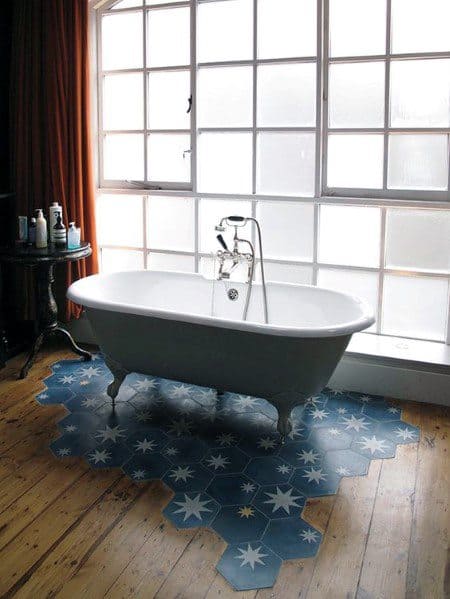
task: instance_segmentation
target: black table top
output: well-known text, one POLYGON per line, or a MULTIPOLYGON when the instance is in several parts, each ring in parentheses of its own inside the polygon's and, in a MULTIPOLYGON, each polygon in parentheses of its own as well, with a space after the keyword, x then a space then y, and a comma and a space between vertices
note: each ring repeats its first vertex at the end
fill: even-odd
POLYGON ((80 246, 72 249, 64 248, 65 249, 56 248, 51 242, 47 248, 38 248, 24 244, 6 248, 0 248, 0 261, 11 262, 26 264, 36 264, 44 262, 58 262, 73 261, 88 257, 93 252, 89 242, 81 242, 80 246))

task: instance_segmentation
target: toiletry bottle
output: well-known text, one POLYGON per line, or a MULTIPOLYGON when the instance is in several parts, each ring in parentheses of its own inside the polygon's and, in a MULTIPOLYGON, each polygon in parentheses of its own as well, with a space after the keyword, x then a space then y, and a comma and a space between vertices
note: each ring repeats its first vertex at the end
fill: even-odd
POLYGON ((18 216, 19 241, 22 243, 26 243, 28 238, 28 220, 26 216, 18 216))
POLYGON ((30 221, 30 223, 28 235, 28 240, 30 245, 34 246, 36 242, 36 218, 32 217, 30 221))
POLYGON ((45 218, 41 209, 38 209, 38 216, 36 220, 36 248, 45 248, 48 246, 47 235, 47 222, 45 218))
POLYGON ((67 237, 68 235, 68 248, 70 249, 74 249, 80 246, 80 230, 75 227, 75 222, 70 222, 67 237))
POLYGON ((54 229, 57 219, 58 214, 62 214, 62 208, 57 202, 53 202, 49 209, 49 232, 50 242, 55 242, 54 235, 54 229))
POLYGON ((56 248, 61 249, 66 248, 67 238, 66 229, 63 223, 62 224, 61 212, 58 212, 56 222, 53 228, 53 240, 56 248))

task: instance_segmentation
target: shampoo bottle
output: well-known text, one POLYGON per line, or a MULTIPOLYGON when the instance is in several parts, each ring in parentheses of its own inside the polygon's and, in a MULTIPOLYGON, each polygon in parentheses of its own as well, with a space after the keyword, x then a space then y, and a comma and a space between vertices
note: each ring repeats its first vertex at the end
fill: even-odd
POLYGON ((61 249, 66 248, 67 240, 66 228, 62 222, 61 214, 60 211, 57 215, 57 219, 55 224, 53 228, 53 240, 56 248, 61 249))
POLYGON ((43 214, 43 212, 40 208, 37 212, 36 227, 36 248, 45 248, 48 246, 47 235, 47 222, 43 214))
POLYGON ((54 228, 57 221, 58 214, 62 214, 62 208, 57 202, 53 202, 49 209, 49 230, 50 242, 55 242, 54 233, 54 228))

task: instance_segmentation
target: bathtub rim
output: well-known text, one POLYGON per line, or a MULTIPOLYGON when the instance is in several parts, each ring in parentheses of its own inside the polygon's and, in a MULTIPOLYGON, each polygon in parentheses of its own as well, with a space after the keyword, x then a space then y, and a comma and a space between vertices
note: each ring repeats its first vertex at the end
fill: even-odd
MULTIPOLYGON (((163 275, 177 275, 212 281, 200 273, 188 273, 180 271, 146 270, 130 270, 110 273, 100 273, 80 279, 71 284, 66 293, 68 299, 84 307, 114 312, 132 314, 209 326, 215 326, 219 328, 233 329, 268 335, 295 337, 301 338, 305 337, 333 337, 351 334, 365 330, 375 322, 374 310, 363 300, 350 294, 337 291, 326 287, 286 282, 280 283, 268 281, 267 285, 280 285, 297 288, 319 289, 334 295, 342 296, 356 303, 360 307, 362 313, 360 317, 336 326, 308 327, 292 327, 261 323, 220 318, 215 316, 193 314, 167 309, 157 309, 137 304, 126 304, 106 299, 89 298, 86 292, 86 287, 93 279, 106 278, 131 273, 153 273, 163 275)), ((253 282, 253 286, 261 286, 261 283, 253 282)))

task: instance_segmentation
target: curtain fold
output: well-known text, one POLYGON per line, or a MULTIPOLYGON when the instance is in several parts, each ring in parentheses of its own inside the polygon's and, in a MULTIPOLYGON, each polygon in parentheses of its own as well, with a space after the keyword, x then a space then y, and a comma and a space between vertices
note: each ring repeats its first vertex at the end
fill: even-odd
MULTIPOLYGON (((11 83, 12 179, 17 198, 17 214, 32 214, 35 208, 41 207, 47 210, 53 201, 58 201, 63 207, 63 222, 75 221, 81 228, 82 239, 89 241, 94 249, 89 259, 67 265, 67 285, 78 278, 98 272, 98 264, 95 219, 95 197, 91 139, 88 0, 16 0, 14 7, 12 53, 13 57, 11 83)), ((66 301, 65 316, 67 320, 80 314, 80 307, 66 301)))

